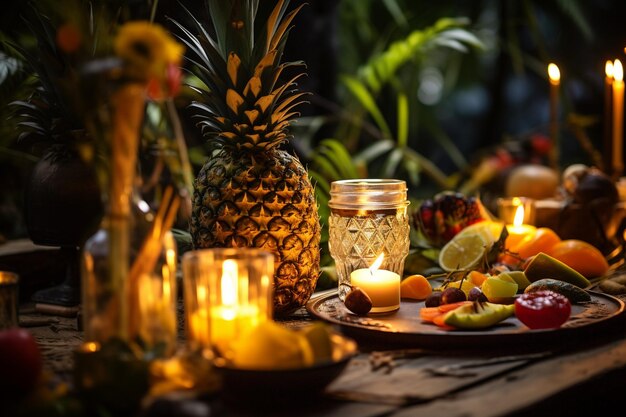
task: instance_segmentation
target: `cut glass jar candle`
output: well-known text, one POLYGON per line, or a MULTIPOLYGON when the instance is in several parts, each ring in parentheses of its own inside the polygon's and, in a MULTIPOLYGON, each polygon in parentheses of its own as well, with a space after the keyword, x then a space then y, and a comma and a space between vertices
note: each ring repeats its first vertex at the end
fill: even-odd
POLYGON ((329 251, 335 262, 338 279, 339 299, 344 300, 349 288, 346 284, 351 284, 350 274, 357 269, 369 268, 379 255, 384 253, 384 262, 380 268, 394 272, 402 278, 404 267, 404 262, 409 250, 409 230, 407 190, 405 181, 392 179, 359 179, 334 181, 331 185, 329 206, 331 210, 329 218, 329 251))
POLYGON ((182 260, 184 283, 184 296, 187 339, 191 350, 214 351, 228 360, 233 342, 237 341, 243 333, 262 322, 272 318, 272 288, 274 268, 274 259, 272 254, 262 250, 247 248, 221 248, 196 250, 185 253, 182 260))

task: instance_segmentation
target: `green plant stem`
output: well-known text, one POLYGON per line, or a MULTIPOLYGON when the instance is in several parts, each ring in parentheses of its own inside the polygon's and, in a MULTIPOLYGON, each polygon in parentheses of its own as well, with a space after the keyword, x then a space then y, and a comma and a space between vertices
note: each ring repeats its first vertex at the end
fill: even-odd
POLYGON ((188 195, 191 195, 193 191, 193 172, 189 158, 188 152, 183 133, 182 125, 178 116, 176 108, 172 98, 168 97, 166 101, 166 107, 170 117, 174 134, 178 149, 179 156, 182 168, 182 173, 185 187, 188 195))

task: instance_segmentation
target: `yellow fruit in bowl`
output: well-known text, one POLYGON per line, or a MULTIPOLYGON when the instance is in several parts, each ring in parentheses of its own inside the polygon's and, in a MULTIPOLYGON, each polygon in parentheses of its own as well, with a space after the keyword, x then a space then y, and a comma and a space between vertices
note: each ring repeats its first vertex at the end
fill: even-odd
POLYGON ((332 334, 329 326, 321 322, 317 322, 300 330, 300 334, 307 340, 312 350, 314 363, 329 361, 333 359, 333 345, 332 334))
POLYGON ((314 354, 310 342, 302 332, 292 330, 272 321, 266 321, 244 333, 232 346, 232 362, 235 367, 243 369, 253 369, 257 370, 266 369, 290 369, 311 366, 314 362, 314 354))

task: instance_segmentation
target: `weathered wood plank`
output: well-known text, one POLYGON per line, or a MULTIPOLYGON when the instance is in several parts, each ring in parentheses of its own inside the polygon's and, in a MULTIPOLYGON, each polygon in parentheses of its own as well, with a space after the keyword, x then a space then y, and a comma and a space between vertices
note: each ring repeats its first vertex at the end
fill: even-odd
POLYGON ((606 381, 613 380, 616 372, 626 376, 626 340, 621 339, 606 344, 558 356, 518 369, 480 385, 444 398, 425 404, 407 407, 391 415, 395 417, 417 417, 421 416, 456 417, 496 417, 519 414, 524 415, 526 410, 533 409, 533 415, 541 415, 549 409, 553 410, 551 399, 559 398, 559 415, 575 416, 587 411, 588 406, 600 410, 603 404, 597 401, 594 396, 604 393, 611 396, 611 392, 622 392, 624 385, 616 386, 607 385, 606 381), (583 398, 579 395, 581 390, 575 388, 585 386, 583 398), (609 375, 610 379, 602 380, 609 375))
POLYGON ((353 360, 341 376, 327 388, 328 395, 352 401, 366 402, 395 405, 403 405, 427 402, 454 392, 477 384, 487 379, 527 364, 541 354, 508 357, 500 361, 494 361, 495 357, 484 358, 439 356, 426 352, 423 357, 398 359, 392 368, 372 369, 369 355, 361 355, 353 360))

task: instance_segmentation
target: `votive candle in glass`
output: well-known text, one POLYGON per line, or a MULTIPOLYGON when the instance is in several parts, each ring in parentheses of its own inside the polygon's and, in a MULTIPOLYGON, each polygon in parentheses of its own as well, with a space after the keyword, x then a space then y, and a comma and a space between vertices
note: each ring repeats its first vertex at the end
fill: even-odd
POLYGON ((517 197, 511 198, 502 198, 497 201, 499 218, 505 222, 508 234, 505 244, 505 249, 512 249, 522 240, 527 236, 535 233, 536 229, 533 225, 535 216, 535 204, 533 199, 517 197))
POLYGON ((350 287, 342 284, 351 284, 351 273, 358 269, 369 268, 380 254, 384 254, 384 261, 379 269, 388 270, 402 276, 404 269, 404 262, 409 250, 409 230, 407 188, 405 181, 393 179, 358 179, 334 181, 331 185, 329 206, 331 210, 329 218, 329 251, 334 260, 338 277, 338 290, 340 299, 344 300, 350 287))
POLYGON ((187 338, 191 348, 204 350, 211 349, 221 356, 229 357, 231 346, 243 333, 262 322, 272 317, 272 281, 274 270, 274 259, 272 254, 263 250, 248 248, 216 248, 196 250, 185 253, 182 260, 184 281, 184 292, 187 338))

